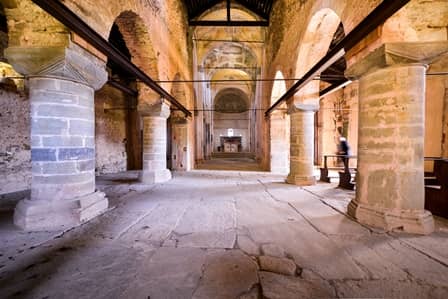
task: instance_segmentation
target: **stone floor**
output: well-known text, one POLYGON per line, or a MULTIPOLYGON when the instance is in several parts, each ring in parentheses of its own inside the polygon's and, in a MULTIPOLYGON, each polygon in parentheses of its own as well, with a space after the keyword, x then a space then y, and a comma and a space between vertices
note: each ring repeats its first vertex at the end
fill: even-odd
POLYGON ((45 232, 35 233, 19 231, 12 226, 10 212, 4 212, 0 218, 0 298, 255 298, 448 298, 448 221, 436 218, 437 231, 429 236, 410 235, 398 232, 388 233, 359 225, 345 215, 346 206, 353 193, 336 188, 335 184, 321 184, 311 187, 301 188, 283 183, 284 177, 260 172, 242 172, 197 170, 185 173, 175 173, 172 181, 152 186, 143 186, 136 183, 137 173, 104 176, 98 179, 98 186, 107 193, 112 207, 107 213, 79 227, 63 232, 45 232))

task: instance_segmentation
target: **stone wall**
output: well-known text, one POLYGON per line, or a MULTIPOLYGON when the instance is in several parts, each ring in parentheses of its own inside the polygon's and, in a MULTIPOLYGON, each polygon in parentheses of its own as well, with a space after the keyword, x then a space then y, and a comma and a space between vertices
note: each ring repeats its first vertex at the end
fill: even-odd
POLYGON ((17 93, 0 89, 0 126, 1 130, 0 139, 0 194, 16 192, 30 188, 31 178, 30 129, 30 107, 28 99, 22 94, 17 93))
POLYGON ((127 115, 125 95, 121 92, 107 85, 95 93, 95 113, 96 123, 95 127, 96 165, 96 170, 97 174, 109 173, 113 173, 127 170, 127 164, 126 143, 127 139, 126 128, 126 119, 127 115))

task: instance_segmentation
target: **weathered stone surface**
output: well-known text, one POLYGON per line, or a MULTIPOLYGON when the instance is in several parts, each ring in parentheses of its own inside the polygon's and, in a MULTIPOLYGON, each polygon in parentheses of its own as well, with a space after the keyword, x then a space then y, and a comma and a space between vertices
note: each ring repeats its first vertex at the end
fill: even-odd
POLYGON ((339 282, 335 282, 335 287, 339 296, 343 298, 361 298, 365 297, 376 298, 444 298, 448 295, 448 287, 444 286, 437 286, 421 285, 414 281, 407 281, 386 279, 386 280, 349 281, 339 282))
POLYGON ((227 251, 221 250, 216 250, 209 253, 205 262, 203 276, 197 289, 193 295, 194 299, 209 298, 238 298, 238 296, 250 291, 254 284, 258 283, 257 269, 257 265, 249 256, 245 255, 239 250, 231 250, 227 251))
POLYGON ((283 249, 279 246, 275 244, 263 244, 261 247, 262 254, 268 256, 281 258, 285 257, 285 253, 283 249))
POLYGON ((206 260, 207 253, 203 250, 195 248, 168 248, 164 247, 157 250, 149 260, 145 259, 143 263, 137 268, 137 275, 135 280, 131 281, 123 295, 128 298, 186 298, 192 298, 197 287, 201 280, 204 263, 206 260))
POLYGON ((259 258, 260 266, 261 270, 282 274, 293 276, 296 274, 296 270, 297 268, 295 263, 291 260, 286 258, 282 258, 270 256, 260 256, 259 258))
MULTIPOLYGON (((23 232, 13 226, 11 215, 1 213, 0 238, 3 242, 0 251, 0 294, 10 298, 14 293, 33 298, 79 298, 92 296, 114 298, 239 298, 320 298, 349 297, 386 297, 427 298, 445 298, 447 294, 447 268, 440 261, 448 234, 446 220, 440 220, 443 225, 433 234, 417 239, 405 234, 352 234, 349 227, 342 226, 340 233, 326 237, 298 215, 305 206, 297 205, 297 211, 284 202, 264 195, 265 189, 260 187, 259 174, 248 174, 243 178, 237 173, 196 171, 177 174, 171 182, 146 189, 128 182, 137 175, 133 172, 98 177, 98 186, 105 189, 115 208, 83 225, 66 232, 23 232), (207 194, 207 203, 228 202, 228 196, 221 191, 241 183, 236 199, 238 231, 263 244, 274 244, 285 249, 303 268, 299 276, 288 276, 259 270, 256 259, 236 249, 175 248, 175 234, 169 232, 181 225, 186 234, 216 227, 212 222, 222 223, 219 214, 214 214, 205 222, 198 221, 212 207, 207 206, 198 214, 189 214, 189 210, 196 211, 206 204, 199 199, 207 194)), ((277 195, 287 193, 297 202, 305 201, 307 193, 291 191, 292 185, 270 183, 279 181, 277 176, 264 175, 262 179, 269 191, 275 185, 277 195)), ((94 202, 85 200, 80 207, 88 207, 94 202)), ((47 208, 35 208, 33 212, 48 212, 47 208)), ((215 205, 216 211, 227 210, 215 205)), ((321 185, 327 197, 326 185, 321 185)), ((316 205, 312 209, 321 209, 316 205)), ((335 201, 340 194, 336 193, 335 201)))
POLYGON ((237 238, 237 244, 239 249, 250 255, 256 256, 260 255, 260 249, 258 245, 250 239, 251 238, 245 235, 238 235, 237 238))
POLYGON ((268 272, 260 272, 259 276, 264 298, 265 297, 271 299, 283 299, 314 298, 334 298, 336 295, 330 284, 322 280, 307 280, 295 277, 285 276, 268 272))
POLYGON ((233 248, 236 240, 234 205, 231 201, 212 201, 204 200, 198 202, 194 205, 190 206, 174 231, 174 235, 178 242, 178 247, 222 248, 233 248))

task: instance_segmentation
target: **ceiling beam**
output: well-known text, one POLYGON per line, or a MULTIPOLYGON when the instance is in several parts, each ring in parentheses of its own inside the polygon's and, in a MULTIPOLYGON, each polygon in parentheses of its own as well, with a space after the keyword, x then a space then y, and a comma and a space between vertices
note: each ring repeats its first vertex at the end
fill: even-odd
POLYGON ((265 112, 265 116, 267 117, 283 102, 290 98, 308 83, 317 75, 332 65, 336 61, 357 44, 365 37, 383 23, 396 12, 411 0, 396 0, 390 1, 384 0, 365 18, 331 50, 319 61, 300 79, 289 89, 265 112))
POLYGON ((121 68, 138 79, 184 113, 188 118, 193 114, 180 103, 170 94, 166 91, 126 57, 111 44, 95 31, 68 8, 59 1, 49 0, 34 0, 32 1, 71 30, 76 33, 115 63, 121 68))
POLYGON ((269 26, 269 21, 263 21, 265 20, 257 21, 240 21, 210 20, 190 20, 189 22, 189 26, 218 26, 222 27, 224 26, 245 27, 265 27, 269 26))

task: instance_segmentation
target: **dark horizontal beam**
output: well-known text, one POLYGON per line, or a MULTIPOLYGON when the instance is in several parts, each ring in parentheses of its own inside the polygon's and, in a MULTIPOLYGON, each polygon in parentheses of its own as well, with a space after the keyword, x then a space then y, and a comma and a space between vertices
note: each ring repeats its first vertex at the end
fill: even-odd
POLYGON ((138 92, 137 91, 130 88, 122 83, 118 81, 112 80, 108 80, 107 83, 109 85, 131 96, 136 97, 138 96, 138 92))
POLYGON ((299 80, 278 99, 265 113, 266 117, 283 102, 290 98, 309 82, 319 73, 326 69, 332 64, 331 61, 338 59, 338 55, 341 55, 341 51, 346 52, 353 48, 357 44, 365 37, 383 23, 396 12, 411 0, 384 0, 365 18, 330 51, 318 62, 299 80))
POLYGON ((51 0, 34 0, 32 1, 71 30, 76 33, 99 51, 105 55, 125 71, 139 79, 142 82, 184 113, 188 117, 192 115, 191 112, 180 103, 172 96, 134 64, 111 44, 95 31, 68 8, 59 1, 51 0))
POLYGON ((225 26, 244 27, 265 27, 269 26, 269 21, 239 21, 211 20, 190 20, 189 22, 189 26, 217 26, 221 27, 225 26))

